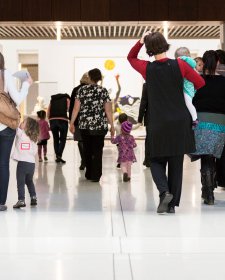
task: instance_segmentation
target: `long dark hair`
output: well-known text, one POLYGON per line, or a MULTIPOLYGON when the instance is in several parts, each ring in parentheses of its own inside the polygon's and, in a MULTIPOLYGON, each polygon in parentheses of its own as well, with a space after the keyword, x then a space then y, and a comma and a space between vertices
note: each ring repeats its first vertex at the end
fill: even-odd
POLYGON ((203 75, 209 74, 210 75, 215 75, 216 70, 218 61, 219 61, 219 58, 216 52, 217 51, 211 50, 204 52, 202 59, 204 64, 203 69, 203 75))

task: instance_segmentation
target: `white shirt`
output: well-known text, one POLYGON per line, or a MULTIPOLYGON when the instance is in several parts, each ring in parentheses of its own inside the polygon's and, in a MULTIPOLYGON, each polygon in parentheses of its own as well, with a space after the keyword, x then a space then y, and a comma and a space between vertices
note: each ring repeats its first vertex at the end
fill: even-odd
MULTIPOLYGON (((25 80, 22 84, 21 90, 19 92, 16 87, 14 79, 11 73, 6 69, 4 72, 4 90, 7 94, 8 92, 10 96, 16 104, 17 106, 21 104, 22 102, 26 97, 28 93, 28 88, 29 90, 30 84, 26 81, 25 80)), ((4 125, 0 123, 0 131, 4 130, 7 126, 4 125)))
POLYGON ((37 146, 26 134, 23 129, 17 128, 15 144, 15 147, 11 158, 17 161, 22 161, 26 162, 35 163, 35 156, 37 152, 37 146))

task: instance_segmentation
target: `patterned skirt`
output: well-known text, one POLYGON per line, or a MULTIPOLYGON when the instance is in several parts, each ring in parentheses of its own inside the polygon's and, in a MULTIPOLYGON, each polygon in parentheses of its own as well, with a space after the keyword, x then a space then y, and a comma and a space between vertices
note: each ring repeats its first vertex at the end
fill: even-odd
POLYGON ((225 143, 225 115, 221 114, 209 113, 198 113, 198 118, 200 122, 194 131, 195 135, 196 148, 196 152, 192 154, 195 155, 212 155, 217 158, 220 158, 222 154, 225 143))

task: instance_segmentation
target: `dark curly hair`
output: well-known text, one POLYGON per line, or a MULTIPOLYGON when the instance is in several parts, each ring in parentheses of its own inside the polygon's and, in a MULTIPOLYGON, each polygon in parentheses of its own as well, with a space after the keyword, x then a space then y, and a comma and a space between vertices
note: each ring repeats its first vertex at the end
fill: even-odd
POLYGON ((164 36, 159 32, 153 32, 146 36, 145 35, 144 41, 146 49, 147 54, 150 56, 152 56, 163 53, 169 50, 169 46, 170 46, 167 42, 164 36))
POLYGON ((28 117, 25 119, 26 123, 25 128, 24 130, 26 134, 32 141, 36 143, 38 141, 39 131, 39 125, 38 123, 35 119, 28 117))
POLYGON ((101 80, 102 80, 102 76, 101 71, 97 68, 95 68, 88 71, 88 76, 90 77, 91 81, 95 82, 96 83, 101 80))

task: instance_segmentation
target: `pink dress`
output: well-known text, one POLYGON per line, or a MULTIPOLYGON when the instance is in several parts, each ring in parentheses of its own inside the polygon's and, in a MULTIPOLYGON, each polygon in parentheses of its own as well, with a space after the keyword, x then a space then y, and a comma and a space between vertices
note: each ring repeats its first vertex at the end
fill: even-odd
POLYGON ((129 161, 134 162, 136 162, 136 159, 133 148, 135 148, 137 145, 133 136, 129 134, 120 134, 111 140, 112 143, 114 144, 118 144, 118 148, 119 154, 117 162, 120 163, 129 161))
POLYGON ((48 140, 50 137, 49 130, 50 130, 48 122, 45 120, 42 119, 38 121, 39 125, 39 141, 44 140, 48 140))

